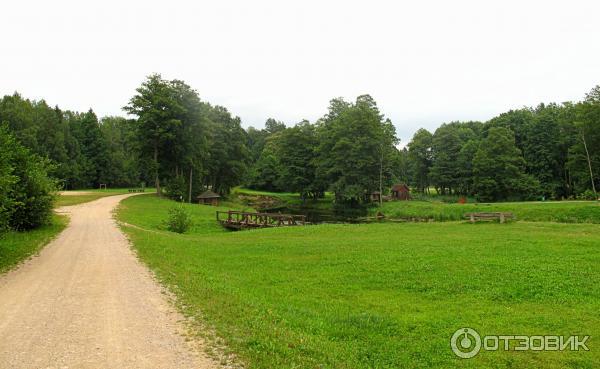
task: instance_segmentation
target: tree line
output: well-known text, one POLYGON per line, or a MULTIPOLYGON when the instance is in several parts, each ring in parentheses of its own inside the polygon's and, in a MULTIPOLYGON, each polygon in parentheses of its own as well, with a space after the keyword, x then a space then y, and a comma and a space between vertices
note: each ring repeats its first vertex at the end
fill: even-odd
POLYGON ((187 200, 204 189, 211 188, 216 192, 225 193, 243 180, 249 160, 247 145, 247 135, 239 118, 232 115, 226 108, 201 101, 196 91, 180 80, 165 80, 159 75, 151 75, 139 87, 136 94, 123 109, 137 118, 105 117, 100 120, 92 110, 82 113, 51 107, 44 101, 34 101, 24 98, 17 93, 0 99, 0 122, 18 142, 34 154, 48 159, 53 165, 48 167, 49 175, 57 180, 58 188, 70 190, 74 189, 97 188, 101 184, 106 184, 110 187, 123 187, 156 186, 159 192, 187 200))
POLYGON ((290 128, 270 118, 262 131, 252 128, 248 130, 250 148, 254 162, 247 180, 249 186, 257 189, 299 192, 305 196, 318 196, 326 190, 334 191, 337 198, 354 202, 366 199, 366 195, 383 187, 383 193, 392 182, 406 182, 415 192, 457 196, 472 196, 481 201, 531 200, 548 199, 597 198, 597 189, 600 184, 600 87, 596 87, 586 95, 585 100, 575 103, 541 104, 536 107, 508 111, 485 122, 453 122, 443 124, 432 133, 420 128, 404 148, 398 149, 393 127, 379 112, 374 101, 368 96, 359 97, 354 105, 339 99, 332 100, 328 114, 313 124, 304 121, 290 128))
POLYGON ((327 114, 312 124, 305 120, 292 127, 287 127, 282 123, 272 119, 267 121, 263 130, 249 129, 249 145, 255 161, 251 167, 247 180, 247 185, 252 188, 276 191, 298 192, 305 199, 322 197, 325 191, 332 191, 337 202, 356 205, 369 201, 369 194, 387 188, 395 179, 400 153, 396 146, 398 142, 393 123, 382 114, 373 98, 367 94, 356 98, 356 102, 348 102, 340 98, 331 100, 327 114))
MULTIPOLYGON (((0 190, 1 228, 28 228, 43 221, 31 221, 31 226, 19 225, 16 207, 42 188, 39 193, 50 193, 52 188, 72 189, 97 188, 101 183, 113 187, 155 186, 158 193, 183 201, 193 201, 198 194, 207 189, 223 194, 229 193, 232 187, 242 184, 258 189, 301 193, 303 199, 320 198, 327 190, 334 193, 336 202, 357 205, 369 202, 369 194, 375 191, 386 193, 390 185, 397 182, 407 183, 414 191, 427 193, 433 190, 442 195, 473 196, 484 201, 578 198, 597 198, 596 190, 600 184, 600 87, 593 88, 580 103, 541 104, 536 107, 512 110, 484 122, 452 122, 443 124, 432 133, 424 129, 418 130, 407 144, 401 148, 392 122, 384 116, 371 96, 363 95, 350 102, 340 98, 331 100, 326 114, 314 122, 304 120, 290 127, 275 119, 267 119, 264 129, 242 128, 240 118, 233 115, 225 108, 202 100, 194 89, 181 80, 167 80, 155 73, 147 77, 123 109, 130 117, 106 117, 99 119, 93 110, 76 112, 49 106, 45 101, 31 101, 16 93, 0 99, 0 120, 2 139, 0 190), (29 195, 16 191, 28 186, 32 189, 29 195), (30 180, 36 185, 24 186, 30 180)), ((35 219, 48 219, 48 213, 35 219)))
POLYGON ((433 134, 424 129, 417 131, 402 153, 401 177, 422 193, 433 187, 441 194, 472 195, 487 201, 584 198, 597 199, 597 189, 600 182, 600 86, 588 93, 583 101, 575 103, 551 104, 540 104, 534 108, 524 108, 503 113, 486 122, 454 122, 441 125, 433 134))

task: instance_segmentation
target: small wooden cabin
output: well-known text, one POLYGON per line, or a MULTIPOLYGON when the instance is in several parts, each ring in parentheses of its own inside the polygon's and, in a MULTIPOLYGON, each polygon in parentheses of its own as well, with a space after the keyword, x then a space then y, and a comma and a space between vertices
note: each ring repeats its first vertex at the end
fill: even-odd
POLYGON ((211 190, 208 190, 203 193, 197 197, 199 204, 218 206, 220 197, 221 196, 216 193, 212 192, 211 190))
POLYGON ((373 202, 380 202, 381 200, 381 193, 379 191, 375 191, 370 194, 370 201, 373 202))
POLYGON ((392 194, 392 199, 395 200, 410 200, 410 191, 409 187, 405 184, 397 184, 393 186, 391 190, 392 194))

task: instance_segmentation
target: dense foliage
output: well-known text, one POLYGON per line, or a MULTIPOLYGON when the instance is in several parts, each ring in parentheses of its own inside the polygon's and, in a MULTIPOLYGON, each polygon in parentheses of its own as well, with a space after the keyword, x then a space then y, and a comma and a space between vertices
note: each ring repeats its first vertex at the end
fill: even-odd
POLYGON ((401 153, 404 157, 398 172, 406 174, 405 178, 418 192, 428 192, 432 186, 439 194, 474 195, 482 200, 493 201, 528 199, 597 198, 596 190, 600 184, 600 87, 596 87, 580 103, 541 104, 535 108, 524 108, 503 113, 487 122, 454 122, 442 125, 432 134, 424 129, 419 130, 401 153))
POLYGON ((331 100, 328 113, 314 124, 303 121, 293 127, 285 128, 280 127, 274 132, 268 128, 262 131, 263 137, 258 144, 251 145, 251 151, 257 151, 254 147, 261 145, 262 151, 253 167, 249 181, 250 187, 259 189, 298 192, 305 198, 319 198, 327 190, 334 191, 337 202, 355 204, 368 201, 368 194, 390 185, 394 179, 394 165, 400 154, 395 146, 398 142, 393 124, 381 114, 374 100, 367 94, 358 97, 354 103, 347 102, 342 99, 331 100))
POLYGON ((0 125, 0 233, 9 229, 20 230, 26 230, 35 228, 48 222, 52 214, 55 186, 55 181, 49 177, 48 172, 52 167, 48 160, 33 154, 25 148, 11 135, 6 127, 0 125))
POLYGON ((20 143, 39 156, 49 159, 54 165, 49 167, 51 175, 59 180, 60 187, 67 189, 96 188, 101 184, 106 184, 110 187, 138 187, 145 183, 156 185, 159 194, 165 183, 167 192, 189 201, 206 187, 210 187, 219 192, 226 193, 234 186, 240 184, 246 173, 248 159, 247 136, 238 117, 233 117, 224 107, 214 106, 200 100, 197 92, 180 80, 166 81, 159 75, 150 75, 138 89, 136 94, 124 110, 138 118, 106 117, 99 120, 91 109, 84 113, 66 111, 48 106, 45 101, 33 101, 25 99, 16 93, 0 99, 0 122, 4 122, 20 143))

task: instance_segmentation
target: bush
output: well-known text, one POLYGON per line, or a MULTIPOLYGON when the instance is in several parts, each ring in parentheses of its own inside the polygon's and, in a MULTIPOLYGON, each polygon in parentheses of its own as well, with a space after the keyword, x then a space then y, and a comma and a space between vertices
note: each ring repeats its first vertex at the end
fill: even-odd
POLYGON ((169 217, 166 221, 166 226, 168 230, 173 232, 180 233, 184 233, 190 228, 192 224, 191 215, 185 210, 183 206, 177 206, 179 207, 174 207, 169 210, 169 217))
POLYGON ((588 189, 576 197, 580 200, 596 200, 596 197, 594 193, 591 189, 588 189))
POLYGON ((166 190, 165 190, 167 197, 173 200, 178 201, 182 201, 187 193, 186 184, 185 180, 182 176, 178 176, 173 179, 169 180, 169 181, 166 185, 166 190))
POLYGON ((4 126, 0 128, 0 231, 9 229, 20 230, 26 230, 38 227, 50 221, 56 188, 56 181, 48 176, 48 172, 53 168, 49 161, 31 153, 17 142, 4 126))

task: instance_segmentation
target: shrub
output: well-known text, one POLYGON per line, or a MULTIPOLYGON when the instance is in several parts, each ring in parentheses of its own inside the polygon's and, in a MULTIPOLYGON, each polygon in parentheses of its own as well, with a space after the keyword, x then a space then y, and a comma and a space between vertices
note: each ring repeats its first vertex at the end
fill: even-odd
POLYGON ((165 190, 167 197, 173 200, 178 201, 183 201, 183 199, 187 193, 186 187, 186 183, 183 176, 178 176, 168 181, 166 185, 166 190, 165 190))
POLYGON ((578 199, 583 200, 596 200, 596 197, 594 193, 591 189, 587 189, 587 190, 577 196, 578 199))
POLYGON ((0 127, 0 188, 0 231, 8 229, 23 230, 33 229, 49 222, 51 218, 52 210, 56 188, 56 181, 48 176, 48 172, 53 168, 48 160, 31 153, 17 142, 5 127, 0 127))
POLYGON ((185 210, 183 206, 177 206, 179 207, 174 207, 169 210, 169 216, 166 222, 166 226, 168 230, 173 232, 180 233, 184 233, 190 228, 192 224, 191 215, 185 210))

